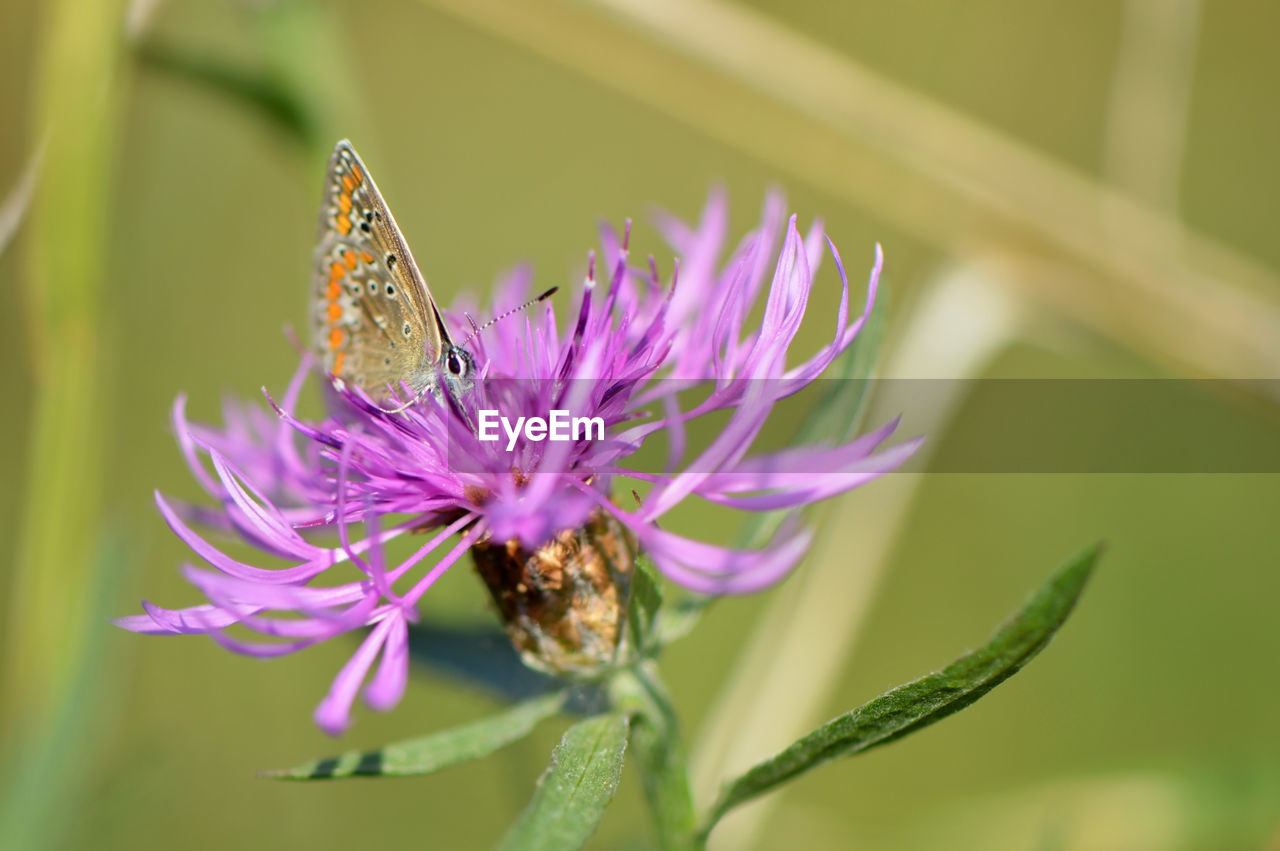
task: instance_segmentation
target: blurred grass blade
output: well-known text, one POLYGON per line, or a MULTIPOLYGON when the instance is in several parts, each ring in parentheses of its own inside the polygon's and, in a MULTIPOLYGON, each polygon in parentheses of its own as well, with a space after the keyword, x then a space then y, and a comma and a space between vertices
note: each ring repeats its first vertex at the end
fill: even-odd
MULTIPOLYGON (((308 0, 276 0, 253 4, 252 19, 261 57, 260 67, 246 68, 208 53, 204 48, 178 48, 156 41, 144 42, 135 49, 138 59, 153 70, 184 79, 237 102, 304 147, 308 177, 320 172, 326 163, 335 141, 359 128, 370 128, 356 76, 346 61, 347 36, 336 4, 312 2, 308 0)), ((373 142, 366 135, 360 145, 367 153, 373 142)))
POLYGON ((287 135, 308 148, 320 144, 317 120, 302 98, 268 74, 238 67, 214 57, 197 55, 189 50, 173 48, 160 43, 148 42, 137 47, 137 56, 148 68, 192 82, 250 108, 287 135))
POLYGON ((583 847, 596 830, 619 785, 630 720, 623 714, 607 714, 586 719, 570 727, 552 754, 551 763, 541 778, 533 798, 499 846, 504 851, 564 851, 583 847))
POLYGON ((1014 290, 1185 373, 1215 377, 1269 376, 1280 359, 1280 293, 1274 271, 1171 216, 1127 197, 1088 174, 881 73, 853 57, 743 3, 712 0, 418 0, 486 32, 508 39, 769 165, 790 180, 801 180, 947 252, 972 255, 989 249, 1014 268, 1004 280, 1014 290))
POLYGON ((482 758, 528 735, 538 723, 557 713, 565 703, 567 693, 559 692, 533 699, 482 720, 434 734, 389 745, 373 751, 354 751, 335 757, 323 759, 290 769, 267 772, 265 776, 296 780, 332 779, 356 776, 399 776, 429 774, 465 761, 482 758))
POLYGON ((0 780, 0 849, 32 849, 60 847, 71 827, 64 813, 80 806, 92 784, 92 759, 86 757, 85 743, 93 741, 116 722, 125 685, 118 675, 120 659, 109 656, 109 617, 119 610, 121 588, 131 559, 122 542, 124 533, 111 527, 96 539, 96 553, 90 577, 90 610, 86 618, 87 626, 70 679, 70 691, 57 707, 40 736, 30 735, 13 745, 6 755, 5 774, 0 780))
POLYGON ((299 104, 313 124, 307 178, 311 182, 316 174, 322 174, 336 140, 360 132, 362 150, 369 157, 375 143, 371 129, 377 125, 370 114, 359 71, 364 67, 359 54, 351 51, 350 25, 344 20, 345 4, 316 2, 312 0, 274 0, 252 5, 269 76, 299 104))
POLYGON ((24 487, 16 547, 5 589, 3 635, 0 641, 0 750, 43 740, 75 686, 92 623, 95 557, 102 499, 102 436, 111 432, 111 407, 103 390, 101 328, 104 318, 101 290, 110 237, 111 188, 120 92, 119 60, 121 9, 119 0, 87 4, 62 0, 41 5, 36 66, 31 88, 33 147, 43 150, 43 163, 28 212, 23 269, 26 313, 22 325, 29 349, 14 367, 30 370, 35 398, 14 403, 14 416, 29 417, 29 443, 24 450, 25 471, 6 471, 6 480, 24 487))
POLYGON ((993 788, 957 789, 945 800, 913 808, 910 819, 876 834, 875 848, 951 848, 958 836, 967 849, 1024 848, 1033 851, 1080 851, 1084 849, 1275 849, 1280 812, 1280 763, 1273 750, 1263 747, 1182 760, 1167 766, 1139 765, 1040 777, 1024 775, 993 788))
POLYGON ((703 826, 704 836, 726 812, 832 759, 852 755, 904 737, 970 705, 1020 669, 1044 647, 1071 612, 1102 550, 1097 544, 1070 561, 1046 584, 981 648, 964 655, 943 670, 898 687, 821 726, 774 757, 758 764, 725 787, 703 826))
POLYGON ((40 144, 20 174, 16 183, 8 195, 0 204, 0 255, 1 257, 14 238, 27 212, 34 192, 43 154, 44 144, 40 144))

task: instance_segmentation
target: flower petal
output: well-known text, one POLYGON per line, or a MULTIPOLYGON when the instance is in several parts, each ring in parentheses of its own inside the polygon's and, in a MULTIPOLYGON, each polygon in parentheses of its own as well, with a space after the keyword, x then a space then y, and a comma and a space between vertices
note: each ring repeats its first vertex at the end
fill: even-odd
POLYGON ((394 626, 395 618, 388 617, 374 626, 357 651, 343 667, 335 678, 328 693, 316 708, 313 717, 317 725, 328 734, 336 736, 345 731, 350 722, 350 709, 361 684, 394 626))

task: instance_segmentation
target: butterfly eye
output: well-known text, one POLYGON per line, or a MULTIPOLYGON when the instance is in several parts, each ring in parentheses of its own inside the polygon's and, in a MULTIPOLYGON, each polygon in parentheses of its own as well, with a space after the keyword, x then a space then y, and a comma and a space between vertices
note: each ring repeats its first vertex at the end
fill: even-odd
POLYGON ((456 351, 450 351, 446 358, 446 368, 450 374, 456 377, 462 376, 465 371, 465 364, 463 360, 456 351))

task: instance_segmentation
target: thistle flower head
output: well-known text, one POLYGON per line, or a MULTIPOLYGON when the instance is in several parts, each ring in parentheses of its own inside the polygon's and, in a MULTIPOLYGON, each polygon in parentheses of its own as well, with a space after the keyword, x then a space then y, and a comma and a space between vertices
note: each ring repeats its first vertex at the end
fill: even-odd
MULTIPOLYGON (((862 311, 854 316, 845 265, 817 223, 802 236, 793 217, 783 224, 781 198, 768 198, 761 223, 721 262, 726 234, 726 200, 716 193, 695 228, 665 216, 658 224, 680 259, 669 281, 631 262, 628 236, 604 229, 603 246, 571 304, 573 319, 562 329, 549 303, 479 335, 469 344, 479 372, 472 390, 458 398, 429 396, 393 414, 356 387, 326 388, 327 415, 313 420, 296 413, 303 386, 320 374, 306 355, 283 395, 262 405, 230 408, 223 430, 190 423, 181 397, 172 412, 179 444, 195 477, 217 505, 214 509, 181 506, 157 494, 158 510, 204 565, 183 567, 207 603, 170 610, 143 601, 144 613, 118 620, 126 629, 153 634, 204 633, 233 651, 259 656, 284 655, 352 630, 371 628, 315 711, 317 724, 335 735, 347 726, 358 690, 375 710, 392 707, 404 692, 408 671, 408 628, 422 594, 470 550, 518 642, 509 606, 524 613, 527 656, 540 654, 538 628, 557 605, 577 612, 578 622, 556 621, 567 647, 616 642, 622 615, 582 617, 584 606, 608 597, 606 575, 625 585, 632 555, 642 551, 671 580, 701 594, 735 594, 763 589, 784 577, 806 553, 811 533, 798 522, 788 523, 761 549, 729 548, 668 531, 661 521, 689 497, 745 511, 796 511, 896 468, 916 449, 916 440, 882 450, 896 422, 847 443, 750 454, 775 405, 812 382, 854 341, 874 302, 881 262, 878 246, 862 311), (818 296, 836 314, 830 340, 809 359, 790 364, 788 354, 810 301, 815 271, 829 250, 841 291, 818 296), (545 418, 554 410, 601 424, 600 434, 565 440, 533 440, 529 433, 486 440, 483 417, 545 418), (235 559, 197 527, 242 539, 273 564, 264 567, 235 559), (718 412, 725 421, 720 434, 695 453, 685 438, 691 422, 718 412), (400 563, 388 564, 386 542, 412 532, 421 543, 400 563), (634 464, 647 441, 663 440, 668 460, 656 470, 634 464), (577 582, 560 567, 595 565, 596 575, 577 582), (698 400, 685 406, 686 391, 698 390, 698 400)), ((502 281, 490 307, 495 315, 529 298, 529 273, 519 270, 502 281)))

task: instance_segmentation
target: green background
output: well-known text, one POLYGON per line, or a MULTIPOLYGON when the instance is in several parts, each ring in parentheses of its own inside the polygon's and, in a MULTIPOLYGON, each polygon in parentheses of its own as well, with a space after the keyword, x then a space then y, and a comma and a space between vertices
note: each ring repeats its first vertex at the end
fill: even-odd
MULTIPOLYGON (((93 516, 57 532, 94 541, 108 532, 124 556, 100 578, 75 563, 30 566, 89 601, 35 612, 44 624, 89 623, 88 652, 71 720, 44 731, 73 755, 66 765, 21 755, 45 740, 14 731, 3 750, 10 787, 40 794, 52 813, 28 835, 74 848, 488 847, 525 803, 563 724, 557 720, 495 757, 427 778, 307 784, 268 782, 254 772, 436 730, 494 711, 492 701, 418 670, 400 707, 383 716, 357 707, 355 727, 335 744, 309 718, 355 639, 264 663, 235 656, 200 638, 146 639, 102 626, 105 617, 133 612, 142 596, 171 607, 198 602, 176 569, 189 555, 154 510, 151 491, 197 496, 169 430, 169 406, 184 391, 194 420, 219 421, 221 400, 283 387, 297 362, 283 326, 302 327, 321 173, 314 153, 241 101, 133 59, 126 44, 117 73, 93 356, 97 402, 71 426, 101 454, 101 480, 88 479, 93 516)), ((896 745, 810 773, 771 801, 762 821, 720 840, 722 847, 1009 848, 1257 848, 1280 842, 1280 741, 1275 728, 1280 628, 1280 475, 934 475, 923 475, 867 598, 848 601, 857 641, 813 641, 785 666, 794 674, 844 655, 801 720, 810 727, 973 647, 1069 554, 1102 537, 1110 547, 1076 614, 1039 660, 975 707, 896 745)), ((950 241, 810 173, 807 163, 847 160, 850 171, 876 166, 857 144, 833 152, 787 145, 812 119, 714 69, 685 81, 681 57, 601 4, 548 1, 524 9, 551 22, 555 38, 503 11, 458 14, 465 3, 380 0, 311 6, 171 0, 158 7, 140 40, 250 69, 284 68, 317 111, 322 147, 345 134, 369 163, 439 296, 485 291, 501 271, 527 259, 544 287, 579 280, 599 219, 637 218, 635 250, 671 260, 646 220, 656 204, 692 219, 717 182, 730 192, 733 240, 753 225, 766 187, 780 185, 803 222, 820 215, 857 280, 882 242, 891 347, 907 337, 914 308, 940 279, 985 257, 1015 257, 1012 274, 1053 283, 1060 257, 987 226, 950 241), (582 59, 602 50, 639 71, 630 90, 582 59)), ((1273 311, 1280 302, 1277 32, 1280 7, 1267 3, 800 2, 741 3, 766 23, 993 131, 1096 185, 1127 193, 1260 270, 1249 287, 1273 311), (1186 77, 1158 74, 1149 91, 1185 105, 1185 122, 1125 125, 1177 164, 1165 187, 1136 184, 1108 156, 1136 140, 1115 133, 1109 106, 1125 61, 1127 14, 1156 31, 1190 8, 1186 77)), ((691 637, 669 649, 662 667, 691 741, 699 738, 752 633, 806 574, 867 569, 857 549, 883 532, 876 483, 834 504, 822 517, 829 536, 784 589, 717 605, 691 637)), ((1211 374, 1095 299, 1082 323, 1063 284, 1058 303, 1026 302, 1039 324, 1000 350, 986 375, 1134 377, 1211 374)), ((18 552, 34 483, 54 473, 32 446, 34 400, 42 388, 26 283, 34 247, 25 228, 0 258, 0 397, 10 400, 0 424, 0 537, 18 552)), ((36 65, 56 5, 8 0, 0 7, 0 188, 14 186, 40 132, 36 65)), ((1160 423, 1150 440, 1175 442, 1207 409, 1222 422, 1220 439, 1271 447, 1280 436, 1276 400, 1213 399, 1160 423)), ((629 771, 594 846, 648 848, 649 828, 637 777, 629 771)), ((492 618, 480 582, 462 565, 433 589, 423 607, 441 618, 476 623, 492 618)), ((894 206, 955 224, 942 178, 883 184, 894 206)), ((801 345, 812 350, 827 335, 835 275, 824 267, 801 345)), ((0 570, 6 612, 28 611, 12 555, 0 570)), ((675 522, 728 538, 733 524, 691 505, 675 522)), ((956 420, 970 435, 1002 413, 967 406, 956 420)), ((786 743, 763 734, 737 745, 756 759, 786 743)), ((753 682, 755 701, 786 700, 768 677, 753 682)), ((844 609, 833 602, 793 619, 840 620, 844 609)), ((1206 323, 1222 281, 1203 280, 1206 323)), ((1192 324, 1164 329, 1165 339, 1198 336, 1192 324)), ((11 723, 29 695, 5 694, 11 723)), ((1167 272, 1183 262, 1174 246, 1161 256, 1167 272)), ((929 435, 935 452, 948 452, 946 434, 929 435)))

